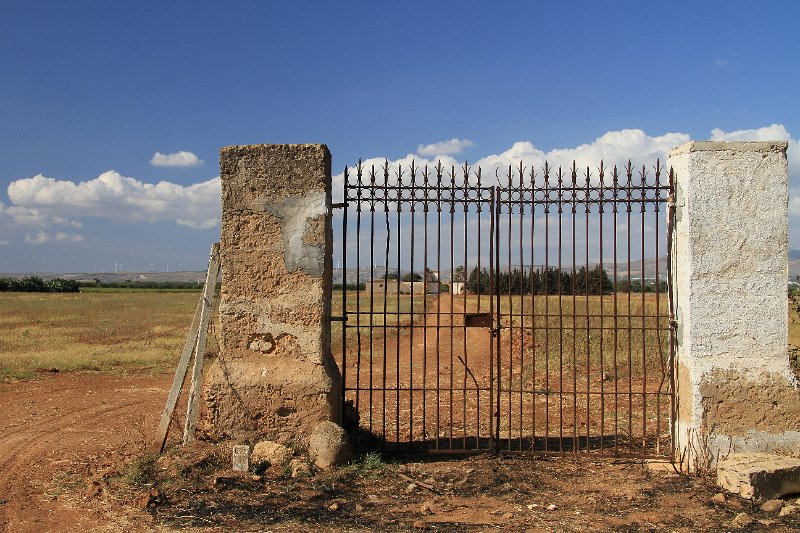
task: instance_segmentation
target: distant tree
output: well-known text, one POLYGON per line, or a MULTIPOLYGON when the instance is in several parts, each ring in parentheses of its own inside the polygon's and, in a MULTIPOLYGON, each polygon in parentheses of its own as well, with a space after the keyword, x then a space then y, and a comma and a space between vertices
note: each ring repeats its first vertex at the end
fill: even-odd
POLYGON ((617 281, 616 286, 616 290, 619 292, 642 293, 643 291, 647 293, 657 292, 667 292, 668 286, 667 282, 662 280, 657 283, 651 282, 645 282, 643 285, 641 280, 632 280, 622 279, 617 281))
POLYGON ((404 274, 401 279, 401 281, 408 282, 413 282, 420 281, 424 278, 418 273, 414 272, 409 272, 411 273, 404 274))
POLYGON ((78 292, 80 287, 79 283, 73 280, 68 280, 56 278, 46 282, 40 278, 35 276, 30 276, 17 279, 9 279, 11 278, 0 279, 0 292, 78 292))
POLYGON ((514 269, 511 271, 500 271, 497 275, 497 281, 500 292, 504 294, 526 294, 529 290, 528 273, 522 271, 518 269, 514 269))
POLYGON ((466 282, 466 290, 472 293, 488 294, 490 289, 490 277, 488 271, 484 268, 480 269, 480 271, 476 265, 471 272, 466 282))
MULTIPOLYGON (((518 295, 533 294, 548 295, 565 294, 611 294, 614 290, 614 285, 602 266, 598 265, 587 272, 586 267, 582 267, 575 273, 574 280, 571 272, 554 267, 542 269, 530 268, 526 270, 517 268, 510 270, 495 270, 495 281, 494 288, 502 294, 513 294, 518 295)), ((490 276, 485 268, 480 269, 473 267, 466 282, 466 289, 472 293, 488 294, 492 287, 490 276)))
POLYGON ((384 279, 389 280, 394 280, 398 279, 398 273, 396 272, 389 272, 387 271, 384 276, 384 279))
POLYGON ((55 278, 46 283, 49 292, 79 292, 80 286, 78 282, 74 280, 68 280, 59 278, 55 278))
POLYGON ((637 281, 630 282, 629 280, 625 279, 617 279, 614 284, 616 292, 622 293, 635 292, 641 292, 641 284, 637 281))
POLYGON ((549 267, 540 273, 542 279, 539 294, 547 294, 551 295, 558 294, 572 294, 572 279, 570 273, 560 270, 556 267, 549 267))
POLYGON ((598 265, 587 272, 586 266, 582 266, 576 273, 573 283, 573 288, 574 294, 579 294, 583 295, 588 294, 592 295, 605 294, 610 294, 614 292, 614 287, 606 272, 601 265, 598 265))
POLYGON ((34 276, 24 277, 17 280, 16 287, 14 290, 24 292, 49 292, 44 282, 41 278, 34 276))
POLYGON ((526 290, 525 288, 527 294, 541 294, 543 289, 543 278, 541 274, 540 270, 531 267, 528 272, 526 283, 526 290))

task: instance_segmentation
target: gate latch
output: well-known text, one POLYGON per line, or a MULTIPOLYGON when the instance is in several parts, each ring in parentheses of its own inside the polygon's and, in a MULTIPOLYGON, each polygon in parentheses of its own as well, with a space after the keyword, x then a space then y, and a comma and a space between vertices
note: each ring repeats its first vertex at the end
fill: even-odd
POLYGON ((466 313, 464 316, 464 323, 466 327, 492 327, 493 323, 493 318, 491 313, 466 313))

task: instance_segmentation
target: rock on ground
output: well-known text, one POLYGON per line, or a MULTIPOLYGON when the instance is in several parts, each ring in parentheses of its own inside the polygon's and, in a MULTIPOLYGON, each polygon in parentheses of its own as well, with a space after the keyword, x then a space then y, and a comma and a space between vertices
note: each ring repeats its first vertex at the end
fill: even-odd
POLYGON ((731 522, 730 525, 732 528, 737 529, 744 528, 750 525, 753 521, 752 517, 750 517, 747 513, 741 512, 736 515, 731 522))
POLYGON ((773 513, 778 511, 782 508, 783 504, 782 500, 778 499, 773 499, 765 502, 761 505, 761 509, 765 512, 769 513, 773 513))
POLYGON ((309 454, 316 467, 322 469, 345 464, 351 459, 352 455, 349 438, 343 428, 333 422, 325 421, 316 426, 312 432, 309 442, 309 454))
POLYGON ((290 461, 291 477, 293 478, 304 477, 309 476, 311 472, 309 466, 305 460, 299 458, 295 458, 290 461))
POLYGON ((261 441, 254 446, 251 456, 251 464, 256 466, 267 463, 271 466, 281 466, 288 463, 292 458, 292 451, 284 445, 271 441, 261 441))
POLYGON ((732 493, 739 494, 742 498, 769 499, 775 499, 787 494, 800 492, 800 459, 762 453, 734 453, 717 463, 717 481, 720 487, 732 493))
POLYGON ((784 517, 784 516, 788 516, 794 513, 800 508, 796 505, 787 505, 780 510, 779 516, 784 517))

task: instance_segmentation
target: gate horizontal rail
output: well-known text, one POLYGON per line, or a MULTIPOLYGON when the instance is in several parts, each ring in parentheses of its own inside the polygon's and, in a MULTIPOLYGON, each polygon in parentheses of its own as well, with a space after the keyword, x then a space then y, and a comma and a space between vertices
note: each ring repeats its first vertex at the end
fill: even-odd
POLYGON ((663 208, 671 203, 673 176, 656 163, 652 171, 613 167, 609 173, 601 162, 597 174, 544 166, 539 173, 520 164, 485 185, 480 168, 433 166, 345 168, 341 217, 341 289, 332 303, 342 322, 337 357, 344 381, 343 406, 361 430, 361 443, 388 451, 459 452, 485 450, 536 453, 593 453, 642 457, 672 454, 673 367, 674 339, 670 282, 671 208, 662 222, 663 208))

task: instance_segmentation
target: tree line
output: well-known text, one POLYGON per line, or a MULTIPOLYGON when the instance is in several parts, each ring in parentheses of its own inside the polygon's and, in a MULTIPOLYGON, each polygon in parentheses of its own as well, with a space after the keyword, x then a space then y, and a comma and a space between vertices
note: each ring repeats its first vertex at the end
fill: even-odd
POLYGON ((76 281, 57 278, 45 281, 35 275, 30 277, 14 278, 0 278, 0 292, 47 292, 54 293, 79 292, 80 288, 80 284, 76 281))
MULTIPOLYGON (((664 281, 650 282, 619 280, 615 284, 600 264, 590 269, 583 266, 573 272, 555 267, 545 268, 515 269, 496 272, 495 279, 501 294, 531 294, 550 295, 561 294, 590 295, 611 294, 615 292, 666 292, 668 284, 664 281)), ((491 290, 490 275, 486 268, 479 269, 474 267, 467 278, 466 290, 472 293, 488 294, 491 290)), ((462 270, 456 269, 456 279, 462 270)))
MULTIPOLYGON (((199 283, 195 281, 170 281, 130 280, 107 282, 102 282, 96 277, 94 281, 83 281, 78 283, 83 287, 102 288, 133 289, 161 289, 202 290, 204 283, 199 283)), ((217 282, 217 289, 221 284, 217 282)))
POLYGON ((138 281, 128 280, 116 282, 102 282, 98 279, 91 281, 80 281, 57 278, 46 280, 36 276, 30 276, 19 278, 0 278, 0 292, 39 292, 60 293, 79 292, 82 287, 93 288, 128 289, 156 289, 167 290, 171 289, 190 290, 201 290, 204 285, 189 281, 138 281))

